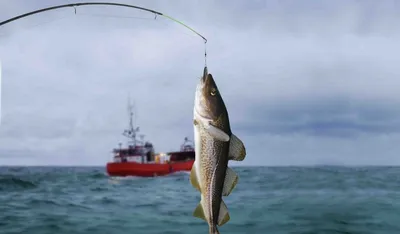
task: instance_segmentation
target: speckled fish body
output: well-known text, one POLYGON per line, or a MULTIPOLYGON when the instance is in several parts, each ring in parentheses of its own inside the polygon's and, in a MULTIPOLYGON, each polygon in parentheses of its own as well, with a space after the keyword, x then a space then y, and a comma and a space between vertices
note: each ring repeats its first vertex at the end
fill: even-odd
POLYGON ((209 226, 209 233, 214 234, 219 233, 217 226, 221 226, 228 222, 230 218, 227 207, 221 197, 229 195, 236 185, 238 181, 238 176, 228 165, 228 160, 243 161, 246 154, 245 148, 241 140, 232 133, 230 126, 228 113, 222 97, 219 92, 218 88, 211 74, 210 75, 205 67, 203 75, 196 89, 194 112, 194 129, 195 151, 196 158, 192 168, 190 177, 191 183, 201 194, 201 200, 193 214, 194 216, 205 220, 209 226))

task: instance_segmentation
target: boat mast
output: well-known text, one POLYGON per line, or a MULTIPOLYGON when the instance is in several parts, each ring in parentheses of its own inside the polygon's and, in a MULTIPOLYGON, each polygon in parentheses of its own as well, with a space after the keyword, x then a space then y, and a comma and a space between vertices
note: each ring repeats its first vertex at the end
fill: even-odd
MULTIPOLYGON (((136 138, 136 133, 139 132, 139 127, 135 127, 133 120, 134 115, 133 111, 134 107, 131 103, 129 98, 128 103, 129 123, 129 129, 124 130, 123 135, 131 139, 131 141, 133 145, 135 148, 138 142, 138 141, 136 138)), ((136 122, 136 115, 135 117, 135 124, 136 122)))

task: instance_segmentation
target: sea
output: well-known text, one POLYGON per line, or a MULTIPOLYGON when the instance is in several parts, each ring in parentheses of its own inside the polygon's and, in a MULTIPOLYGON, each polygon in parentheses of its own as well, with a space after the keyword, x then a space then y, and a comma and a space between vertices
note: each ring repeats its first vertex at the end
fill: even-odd
MULTIPOLYGON (((200 194, 190 185, 188 173, 178 173, 163 177, 149 178, 128 177, 116 178, 107 176, 104 167, 0 167, 0 234, 11 234, 91 234, 208 234, 208 226, 206 222, 191 215, 200 200, 200 194)), ((338 167, 322 166, 320 167, 232 167, 239 174, 239 181, 234 191, 224 199, 230 213, 230 221, 219 228, 220 234, 258 234, 262 233, 281 234, 400 234, 400 167, 338 167)))

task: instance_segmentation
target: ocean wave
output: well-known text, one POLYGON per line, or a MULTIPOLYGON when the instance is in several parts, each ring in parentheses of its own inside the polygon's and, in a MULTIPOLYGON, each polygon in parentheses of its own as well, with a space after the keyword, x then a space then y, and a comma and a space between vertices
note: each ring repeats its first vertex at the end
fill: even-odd
POLYGON ((7 191, 15 189, 33 189, 38 187, 37 183, 31 181, 26 179, 19 178, 13 175, 0 175, 0 191, 7 191))
POLYGON ((109 177, 104 173, 98 172, 94 172, 94 173, 89 175, 90 178, 95 179, 105 179, 109 177))

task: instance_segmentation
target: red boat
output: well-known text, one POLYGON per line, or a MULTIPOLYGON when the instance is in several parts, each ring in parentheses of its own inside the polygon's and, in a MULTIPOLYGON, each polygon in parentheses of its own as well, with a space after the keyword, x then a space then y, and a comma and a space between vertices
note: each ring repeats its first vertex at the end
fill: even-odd
POLYGON ((143 142, 144 135, 141 135, 142 140, 136 140, 136 134, 139 130, 139 127, 134 128, 132 121, 132 117, 133 115, 131 105, 130 107, 130 123, 129 130, 124 131, 123 135, 131 139, 126 148, 121 148, 121 142, 119 149, 114 149, 113 152, 114 153, 113 162, 109 162, 106 167, 107 173, 111 176, 138 176, 145 177, 162 176, 181 171, 190 171, 194 162, 195 156, 195 152, 193 146, 187 138, 181 147, 180 151, 161 153, 154 153, 154 148, 151 142, 143 142))

